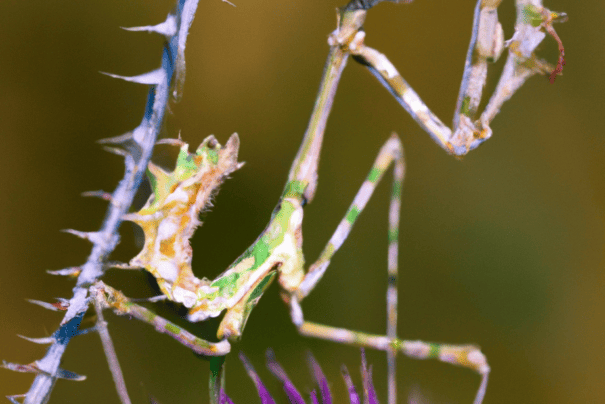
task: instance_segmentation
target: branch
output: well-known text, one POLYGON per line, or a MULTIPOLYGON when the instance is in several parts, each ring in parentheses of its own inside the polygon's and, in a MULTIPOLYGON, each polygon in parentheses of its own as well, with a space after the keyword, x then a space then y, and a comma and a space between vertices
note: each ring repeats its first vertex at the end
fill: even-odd
POLYGON ((128 210, 140 184, 152 154, 153 148, 163 123, 163 119, 168 103, 171 85, 175 74, 177 83, 173 94, 175 98, 179 98, 185 72, 185 62, 184 55, 186 38, 197 8, 198 0, 178 0, 176 10, 167 16, 166 21, 155 26, 139 27, 129 30, 154 32, 166 36, 166 44, 163 51, 161 67, 155 71, 134 77, 110 76, 138 83, 150 85, 143 119, 139 126, 125 135, 101 141, 113 145, 108 150, 123 155, 125 159, 125 174, 110 198, 110 203, 102 227, 98 232, 81 234, 93 243, 92 250, 86 262, 81 268, 66 314, 59 327, 52 335, 53 342, 43 359, 36 362, 39 370, 29 391, 25 397, 24 404, 38 404, 48 402, 53 386, 62 371, 59 367, 63 355, 71 338, 79 333, 80 322, 89 305, 90 300, 88 288, 102 275, 107 267, 106 260, 119 242, 118 230, 123 216, 128 210))

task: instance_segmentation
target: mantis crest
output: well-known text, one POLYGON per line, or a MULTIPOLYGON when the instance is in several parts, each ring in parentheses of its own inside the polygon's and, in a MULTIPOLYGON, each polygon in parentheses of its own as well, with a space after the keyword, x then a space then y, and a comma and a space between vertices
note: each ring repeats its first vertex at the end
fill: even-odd
POLYGON ((303 255, 302 225, 305 207, 314 199, 318 180, 317 171, 324 131, 340 78, 349 56, 366 67, 433 139, 449 153, 462 156, 492 136, 490 124, 502 105, 528 78, 537 73, 551 75, 551 81, 562 70, 564 50, 551 23, 565 20, 565 14, 553 12, 543 7, 541 0, 517 0, 517 21, 513 38, 506 42, 496 13, 501 0, 479 0, 475 8, 472 34, 453 122, 453 129, 448 128, 426 106, 385 55, 365 45, 363 25, 369 9, 383 0, 354 0, 338 11, 338 28, 327 38, 330 49, 318 95, 302 144, 291 167, 285 187, 266 227, 253 244, 214 280, 195 277, 192 268, 192 252, 189 240, 199 223, 198 214, 206 206, 222 181, 243 165, 237 161, 240 139, 235 133, 222 147, 213 136, 205 139, 195 152, 190 153, 188 145, 178 138, 160 141, 180 147, 175 170, 169 173, 150 163, 148 170, 153 192, 145 206, 137 213, 128 214, 123 218, 138 224, 146 234, 144 248, 128 265, 144 268, 154 275, 165 298, 182 304, 189 309, 188 320, 201 321, 224 314, 217 332, 218 343, 203 340, 132 302, 120 292, 101 282, 92 285, 91 292, 98 302, 120 314, 127 314, 154 325, 158 331, 167 333, 197 353, 210 356, 224 356, 230 351, 230 342, 239 338, 252 311, 268 286, 276 279, 281 287, 283 299, 289 307, 293 323, 302 335, 387 351, 389 378, 389 403, 396 403, 395 358, 398 353, 419 359, 435 359, 475 370, 482 378, 474 400, 475 404, 483 401, 490 369, 485 357, 478 347, 471 345, 451 345, 402 340, 397 335, 397 298, 399 214, 404 174, 404 155, 401 141, 394 133, 382 147, 369 173, 337 228, 317 260, 307 267, 303 255), (375 335, 313 323, 304 319, 301 303, 317 285, 373 193, 383 174, 393 166, 393 179, 388 217, 389 224, 387 312, 388 321, 386 335, 375 335), (496 61, 506 47, 508 58, 496 89, 483 112, 478 112, 489 63, 496 61), (533 52, 548 33, 558 41, 561 56, 555 68, 539 58, 533 52))

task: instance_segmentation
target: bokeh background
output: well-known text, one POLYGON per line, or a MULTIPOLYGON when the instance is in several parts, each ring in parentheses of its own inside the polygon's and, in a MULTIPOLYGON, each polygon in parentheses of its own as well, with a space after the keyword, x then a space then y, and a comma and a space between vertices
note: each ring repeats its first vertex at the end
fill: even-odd
MULTIPOLYGON (((602 114, 605 89, 605 3, 598 1, 547 0, 547 7, 570 14, 569 22, 556 27, 566 47, 567 66, 553 86, 544 78, 532 78, 493 122, 494 137, 459 162, 437 147, 366 70, 351 60, 342 79, 327 129, 317 196, 306 212, 304 232, 307 261, 312 261, 322 249, 366 175, 377 152, 392 130, 400 133, 406 148, 407 172, 402 209, 399 334, 407 339, 480 344, 493 370, 485 403, 605 403, 604 189, 605 145, 602 114)), ((55 1, 2 2, 0 9, 0 260, 0 359, 25 364, 42 357, 46 349, 18 338, 16 334, 42 338, 55 330, 62 316, 24 302, 26 298, 44 300, 70 296, 74 281, 48 275, 44 271, 82 264, 90 246, 59 229, 95 230, 100 226, 106 206, 104 201, 79 197, 80 192, 98 189, 113 190, 124 169, 120 158, 104 152, 94 141, 129 131, 141 120, 147 88, 101 76, 99 70, 132 76, 158 67, 163 39, 118 28, 161 22, 175 1, 55 1)), ((234 130, 240 134, 242 167, 224 186, 193 240, 196 275, 214 277, 225 269, 262 231, 278 198, 305 129, 327 54, 326 36, 335 28, 335 8, 345 2, 329 0, 236 0, 236 9, 218 0, 201 1, 187 44, 187 76, 183 100, 171 106, 163 136, 181 136, 195 146, 211 133, 223 143, 234 130)), ((474 1, 418 0, 408 5, 383 4, 371 11, 366 24, 367 44, 385 53, 430 107, 444 122, 451 122, 469 37, 474 1)), ((303 303, 306 319, 381 334, 385 329, 386 258, 388 186, 383 183, 317 289, 303 303)), ((133 401, 142 404, 152 395, 161 403, 207 403, 208 364, 145 324, 106 313, 133 401)), ((322 364, 339 403, 346 397, 339 366, 346 363, 358 384, 359 349, 298 337, 274 285, 253 313, 242 340, 232 351, 245 351, 274 393, 282 391, 264 368, 264 351, 271 346, 300 389, 307 393, 313 386, 303 357, 310 349, 322 364)), ((473 372, 444 364, 401 359, 397 376, 402 404, 413 391, 432 403, 470 403, 480 380, 473 372)), ((71 341, 62 367, 89 377, 85 382, 58 381, 50 402, 118 402, 97 335, 90 334, 71 341)), ((144 273, 113 271, 104 280, 136 298, 157 294, 155 281, 144 273)), ((228 361, 227 390, 237 403, 258 402, 254 388, 234 354, 228 361)), ((141 248, 140 232, 130 224, 122 225, 122 241, 112 258, 126 262, 141 248)), ((155 310, 202 336, 213 337, 218 322, 187 325, 175 305, 155 304, 155 310)), ((33 376, 0 370, 0 395, 25 393, 33 376)), ((386 362, 383 352, 368 352, 379 397, 386 401, 386 362)), ((513 33, 514 3, 506 0, 500 12, 507 39, 513 33)), ((176 152, 165 146, 157 149, 155 161, 170 168, 176 152)), ((557 56, 555 41, 545 40, 539 53, 553 62, 557 56)), ((491 93, 505 58, 490 73, 487 92, 491 93)), ((136 203, 144 203, 148 188, 144 185, 136 203)))

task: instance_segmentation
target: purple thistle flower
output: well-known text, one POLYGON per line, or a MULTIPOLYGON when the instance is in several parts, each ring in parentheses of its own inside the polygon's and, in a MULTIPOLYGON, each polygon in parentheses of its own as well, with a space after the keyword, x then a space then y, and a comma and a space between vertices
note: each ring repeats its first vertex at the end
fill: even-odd
POLYGON ((379 404, 374 387, 372 379, 372 372, 371 365, 368 370, 365 352, 362 348, 362 360, 361 371, 363 379, 364 395, 364 404, 379 404))
POLYGON ((350 404, 360 404, 360 400, 347 368, 345 365, 342 365, 341 370, 342 375, 348 390, 350 398, 350 404))
MULTIPOLYGON (((273 351, 269 349, 266 354, 266 366, 271 372, 283 385, 283 389, 291 404, 305 404, 303 397, 294 385, 283 368, 276 359, 273 351)), ((312 374, 318 386, 322 404, 332 404, 332 398, 327 380, 319 364, 312 354, 308 352, 307 357, 307 361, 312 374)), ((374 386, 372 380, 372 372, 371 367, 368 369, 364 350, 362 350, 362 359, 361 370, 364 395, 363 404, 379 404, 374 386)), ((275 402, 247 357, 241 352, 239 356, 248 374, 256 386, 262 404, 275 404, 275 402)), ((356 390, 346 366, 343 365, 342 370, 343 378, 349 393, 350 404, 361 404, 360 398, 356 390)), ((221 389, 220 396, 220 404, 233 404, 230 398, 221 389)), ((316 389, 310 393, 311 404, 319 404, 316 389)))
POLYGON ((232 400, 227 396, 224 390, 224 389, 221 388, 219 396, 219 404, 234 404, 232 400))
POLYGON ((283 387, 286 394, 291 404, 305 404, 303 397, 301 395, 289 378, 287 374, 280 364, 276 360, 275 355, 272 349, 268 349, 266 353, 266 365, 273 375, 283 383, 283 387))
POLYGON ((258 393, 261 399, 261 404, 276 404, 268 391, 262 382, 259 376, 252 365, 244 354, 240 351, 239 356, 248 374, 254 383, 256 387, 258 393))
POLYGON ((311 371, 314 377, 316 382, 319 386, 323 404, 332 404, 332 399, 327 380, 319 364, 311 353, 307 351, 307 361, 309 365, 311 371))

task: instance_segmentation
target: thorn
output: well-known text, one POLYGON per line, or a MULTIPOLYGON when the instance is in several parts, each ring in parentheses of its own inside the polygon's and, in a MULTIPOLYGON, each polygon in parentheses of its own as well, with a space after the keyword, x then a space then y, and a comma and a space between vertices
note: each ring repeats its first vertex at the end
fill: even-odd
POLYGON ((13 363, 5 362, 7 361, 2 361, 2 366, 3 368, 17 372, 28 373, 46 373, 40 369, 38 366, 37 360, 29 364, 25 365, 13 363))
POLYGON ((79 329, 77 333, 76 332, 76 336, 83 335, 87 334, 91 332, 96 332, 97 330, 96 326, 95 326, 84 329, 79 329))
POLYGON ((68 380, 79 381, 84 381, 86 378, 86 376, 77 374, 73 372, 65 370, 66 369, 58 369, 56 376, 56 377, 68 380))
POLYGON ((135 302, 154 302, 163 301, 168 299, 168 297, 164 295, 157 295, 159 296, 155 296, 147 298, 143 298, 129 299, 130 301, 135 302))
POLYGON ((47 270, 46 272, 49 274, 53 275, 57 275, 73 277, 77 277, 80 273, 82 269, 80 268, 82 267, 69 267, 71 268, 67 268, 56 270, 47 270))
POLYGON ((120 27, 123 29, 129 31, 145 31, 151 33, 157 33, 169 37, 175 35, 177 30, 176 24, 176 20, 175 15, 169 14, 165 22, 155 25, 151 26, 129 27, 120 27))
POLYGON ((133 140, 133 132, 127 132, 125 134, 113 137, 107 138, 105 138, 97 140, 97 143, 102 144, 115 144, 122 145, 127 144, 133 140))
MULTIPOLYGON (((2 366, 7 369, 18 372, 31 373, 42 373, 47 374, 49 373, 39 368, 38 362, 36 361, 26 365, 11 363, 3 361, 2 366)), ((80 381, 85 380, 86 376, 79 375, 73 372, 62 369, 59 368, 55 376, 53 377, 60 378, 69 380, 80 381)))
POLYGON ((139 75, 135 76, 123 76, 104 72, 99 73, 115 78, 123 80, 140 84, 151 85, 158 85, 164 81, 165 73, 163 69, 160 68, 153 71, 139 75))
POLYGON ((123 149, 119 148, 104 146, 103 149, 108 152, 114 154, 125 157, 129 155, 129 152, 123 149))
POLYGON ((123 156, 130 154, 136 159, 140 156, 142 151, 140 145, 135 138, 135 133, 137 132, 137 128, 136 130, 114 137, 101 139, 96 142, 104 145, 110 145, 121 146, 119 147, 110 147, 112 146, 104 147, 106 151, 123 156))
POLYGON ((24 335, 17 334, 17 336, 28 341, 33 343, 45 345, 46 344, 50 344, 55 343, 56 339, 52 337, 36 338, 31 338, 23 336, 24 335))
POLYGON ((185 142, 180 139, 180 137, 177 139, 170 138, 166 139, 162 139, 156 142, 156 145, 166 144, 174 146, 181 147, 186 144, 185 142))
POLYGON ((26 397, 26 394, 18 394, 20 395, 16 395, 6 396, 6 397, 11 403, 16 404, 23 404, 17 400, 19 399, 23 399, 23 401, 26 397))
POLYGON ((87 240, 95 244, 99 243, 101 241, 100 238, 100 233, 98 232, 85 232, 79 231, 72 229, 63 229, 60 231, 71 234, 85 240, 87 240))
POLYGON ((106 201, 111 201, 112 197, 111 193, 106 192, 101 190, 96 190, 98 191, 88 191, 81 193, 81 196, 86 197, 96 197, 102 199, 106 201))
POLYGON ((156 296, 148 298, 146 299, 150 302, 154 302, 163 301, 168 299, 168 297, 164 295, 160 295, 156 296))
POLYGON ((26 301, 31 302, 29 303, 35 304, 52 311, 64 311, 68 309, 69 305, 69 301, 62 299, 59 302, 55 303, 49 303, 37 300, 30 299, 26 299, 26 301))
POLYGON ((120 262, 116 261, 110 261, 106 263, 105 268, 113 268, 127 270, 140 270, 143 268, 138 266, 133 266, 127 263, 120 262))

